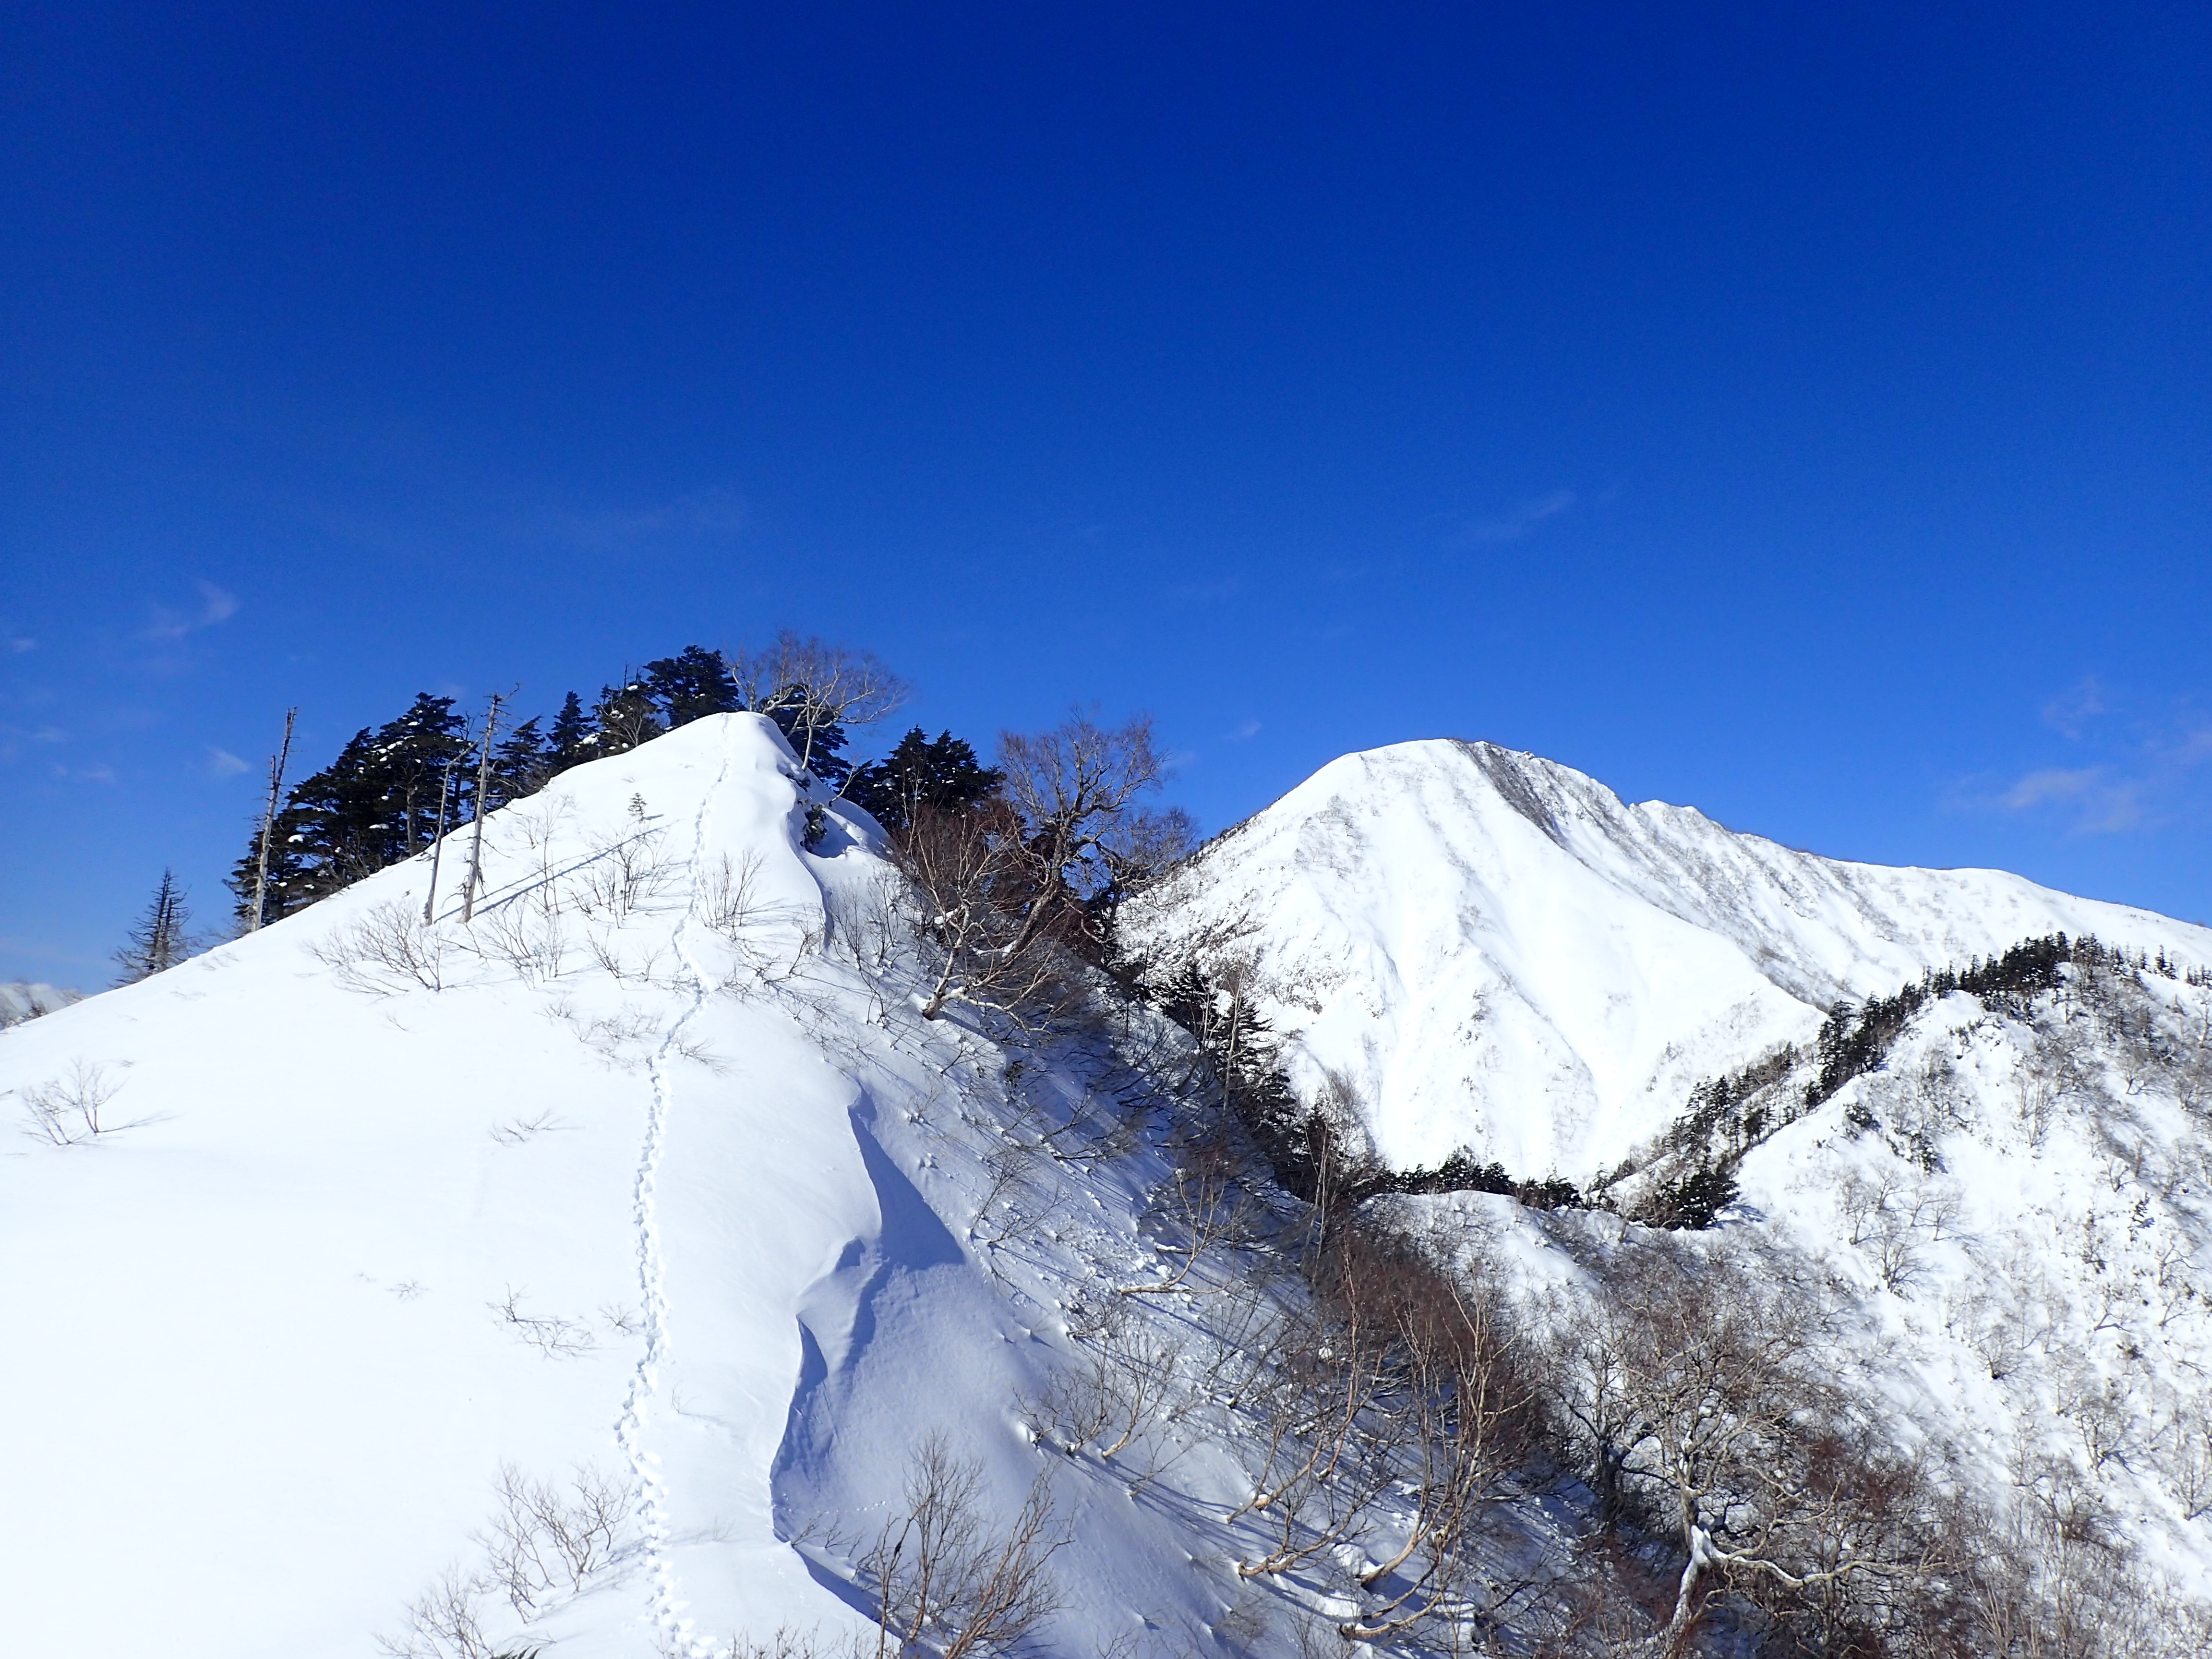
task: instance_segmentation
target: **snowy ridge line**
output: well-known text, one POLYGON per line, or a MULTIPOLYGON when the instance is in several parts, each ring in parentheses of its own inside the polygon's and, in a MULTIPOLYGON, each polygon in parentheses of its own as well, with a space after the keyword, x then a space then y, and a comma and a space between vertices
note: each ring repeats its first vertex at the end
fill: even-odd
POLYGON ((638 1231, 637 1251, 646 1342, 614 1431, 636 1481, 638 1517, 648 1567, 653 1622, 663 1638, 674 1638, 686 1654, 695 1650, 684 1628, 673 1570, 665 1551, 669 1534, 665 1487, 657 1468, 658 1458, 644 1448, 642 1436, 644 1407, 657 1392, 659 1367, 666 1350, 668 1311, 665 1291, 665 1263, 657 1218, 657 1178, 673 1095, 666 1060, 708 996, 708 977, 685 945, 685 935, 696 919, 700 886, 696 878, 714 800, 728 775, 732 759, 732 737, 725 729, 717 773, 702 796, 696 818, 685 910, 671 935, 671 946, 691 983, 691 1001, 670 1025, 647 1065, 652 1090, 647 1126, 635 1187, 634 1213, 638 1231))

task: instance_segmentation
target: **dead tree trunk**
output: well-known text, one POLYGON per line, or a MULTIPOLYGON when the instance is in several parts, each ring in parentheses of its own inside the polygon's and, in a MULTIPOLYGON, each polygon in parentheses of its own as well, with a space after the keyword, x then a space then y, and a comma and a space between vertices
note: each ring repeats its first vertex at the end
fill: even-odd
POLYGON ((422 920, 427 927, 434 921, 434 910, 441 861, 442 846, 453 777, 460 757, 458 754, 448 760, 441 774, 441 793, 432 845, 433 860, 422 920))
POLYGON ((470 866, 464 890, 461 919, 465 924, 472 920, 474 899, 481 879, 483 828, 493 739, 505 698, 504 694, 493 693, 489 698, 480 747, 477 783, 473 804, 473 830, 470 866))
POLYGON ((288 709, 283 742, 277 755, 272 757, 270 767, 270 786, 257 848, 256 872, 252 912, 247 925, 247 932, 258 931, 264 922, 270 850, 297 712, 296 707, 288 709))

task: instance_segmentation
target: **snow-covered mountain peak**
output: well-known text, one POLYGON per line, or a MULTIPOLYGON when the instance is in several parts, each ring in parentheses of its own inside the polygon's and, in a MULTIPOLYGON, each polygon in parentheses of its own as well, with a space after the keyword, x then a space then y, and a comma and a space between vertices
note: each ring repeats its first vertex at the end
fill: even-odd
POLYGON ((1380 1157, 1398 1168, 1432 1164, 1464 1148, 1523 1176, 1589 1179, 1674 1118, 1692 1086, 1784 1042, 1808 1038, 1834 1001, 1884 994, 1932 969, 2058 930, 2212 963, 2212 933, 2148 913, 2058 894, 2005 872, 1887 868, 1826 859, 1725 829, 1693 809, 1651 801, 1631 805, 1572 768, 1490 744, 1430 739, 1343 757, 1206 848, 1136 908, 1128 936, 1159 957, 1249 956, 1299 1091, 1311 1099, 1334 1072, 1352 1085, 1380 1157))

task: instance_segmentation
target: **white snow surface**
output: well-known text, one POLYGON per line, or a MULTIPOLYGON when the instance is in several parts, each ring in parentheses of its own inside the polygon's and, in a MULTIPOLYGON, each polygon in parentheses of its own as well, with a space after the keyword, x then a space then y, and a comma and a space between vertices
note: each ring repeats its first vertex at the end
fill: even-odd
MULTIPOLYGON (((1069 1601, 1042 1645, 1054 1654, 1206 1652, 1234 1625, 1242 1652, 1297 1651, 1272 1623, 1313 1586, 1237 1582, 1238 1426, 1195 1379, 1140 1446, 1042 1450, 1028 1397, 1082 1360, 1071 1325, 1123 1304, 1189 1372, 1206 1358, 1205 1297, 1113 1297, 1162 1274, 1144 1212, 1157 1157, 1062 1158, 1043 1135, 1103 1091, 1076 1048, 1002 1053, 971 1018, 923 1022, 902 996, 919 978, 864 814, 823 800, 767 720, 730 714, 576 769, 486 821, 484 885, 471 924, 458 916, 469 836, 447 838, 434 927, 417 923, 432 866, 419 856, 250 939, 0 1034, 0 1651, 35 1659, 366 1659, 446 1569, 479 1573, 501 1468, 558 1483, 580 1465, 623 1495, 617 1557, 520 1620, 496 1594, 481 1597, 490 1651, 545 1644, 548 1659, 709 1659, 736 1635, 864 1627, 854 1557, 894 1506, 908 1453, 932 1430, 982 1466, 988 1506, 1005 1516, 1044 1471, 1071 1541, 1054 1563, 1069 1601), (803 848, 809 803, 826 805, 827 835, 803 848)), ((1346 757, 1208 848, 1129 914, 1129 938, 1164 957, 1253 955, 1301 1088, 1343 1072, 1391 1163, 1429 1164, 1463 1146, 1521 1174, 1588 1178, 1675 1118, 1692 1085, 1815 1028, 1826 1006, 2056 928, 2212 963, 2207 931, 1989 872, 1884 870, 1796 854, 1669 805, 1628 805, 1569 769, 1485 745, 1431 742, 1346 757)), ((1845 1331, 1832 1363, 1904 1443, 1942 1443, 1994 1492, 2073 1467, 2170 1586, 2211 1577, 2212 1461, 2202 1381, 2212 1362, 2203 1108, 2172 1094, 2175 1045, 2212 1032, 2212 991, 2162 981, 2142 990, 2133 1050, 2094 1024, 2027 1025, 1956 995, 1925 1011, 1889 1063, 1750 1152, 1741 1204, 1695 1247, 1802 1265, 1838 1291, 1845 1331)), ((1492 1279, 1571 1288, 1620 1221, 1465 1194, 1386 1200, 1492 1279)))
MULTIPOLYGON (((169 972, 9 1030, 0 1046, 9 1132, 0 1151, 0 1650, 30 1659, 264 1659, 368 1655, 448 1563, 477 1573, 500 1467, 559 1484, 580 1464, 626 1492, 621 1555, 578 1594, 555 1595, 520 1638, 577 1657, 723 1652, 733 1634, 861 1629, 850 1558, 888 1512, 914 1442, 935 1429, 981 1465, 995 1511, 1010 1516, 1042 1465, 1057 1467, 1060 1514, 1083 1538, 1060 1639, 1084 1653, 1175 1620, 1197 1628, 1238 1595, 1224 1560, 1209 1580, 1161 1510, 1132 1503, 1124 1481, 1036 1448, 1013 1403, 1065 1347, 1059 1300, 1092 1273, 1157 1274, 1113 1174, 1072 1175, 1055 1192, 1073 1210, 1034 1239, 1049 1279, 967 1236, 985 1185, 960 1104, 996 1087, 997 1053, 955 1019, 925 1024, 857 969, 861 949, 891 949, 865 815, 836 806, 817 851, 801 850, 810 784, 769 721, 729 714, 577 769, 487 821, 485 890, 471 927, 457 919, 468 836, 448 839, 434 928, 416 927, 430 871, 422 856, 169 972), (29 1103, 59 1100, 67 1133, 90 1089, 102 1133, 41 1136, 29 1103)), ((488 1640, 520 1626, 489 1595, 488 1640)))
POLYGON ((1283 1038, 1293 1084, 1310 1100, 1333 1071, 1350 1083, 1378 1156, 1394 1169, 1432 1166, 1463 1148, 1523 1179, 1557 1175, 1587 1182, 1677 1116, 1689 1089, 1784 1041, 1808 1039, 1834 1001, 1892 993, 1922 972, 2057 931, 2212 964, 2212 931, 2128 907, 2070 896, 1998 871, 1893 868, 1830 860, 1723 828, 1694 809, 1651 801, 1632 805, 1571 768, 1486 743, 1429 739, 1343 757, 1206 848, 1125 915, 1125 937, 1162 959, 1249 957, 1258 967, 1259 1005, 1283 1038))
MULTIPOLYGON (((1831 860, 1726 830, 1688 807, 1623 802, 1570 768, 1485 744, 1431 740, 1344 757, 1201 851, 1124 914, 1125 937, 1165 964, 1250 965, 1253 999, 1274 1025, 1292 1081, 1310 1102, 1337 1075, 1382 1159, 1395 1168, 1431 1167, 1462 1147, 1523 1179, 1559 1173, 1583 1184, 1651 1152, 1695 1087, 1793 1041, 1800 1062, 1767 1096, 1789 1117, 1816 1068, 1807 1046, 1834 1001, 1892 994, 1921 974, 2060 930, 2171 963, 2174 973, 2114 971, 2106 999, 2047 993, 2025 1014, 1955 993, 1923 1006, 1882 1065, 1747 1152, 1740 1199, 1709 1232, 1674 1235, 1681 1248, 1820 1286, 1838 1329, 1814 1366, 1845 1386, 1893 1447, 1925 1449, 1991 1508, 2079 1498, 2165 1591, 2212 1602, 2212 988, 2185 977, 2212 964, 2212 931, 2141 910, 2062 895, 2002 872, 1894 869, 1831 860)), ((1565 1317, 1595 1288, 1587 1264, 1655 1237, 1612 1214, 1527 1210, 1506 1198, 1465 1193, 1371 1200, 1478 1280, 1508 1285, 1528 1318, 1565 1317)))

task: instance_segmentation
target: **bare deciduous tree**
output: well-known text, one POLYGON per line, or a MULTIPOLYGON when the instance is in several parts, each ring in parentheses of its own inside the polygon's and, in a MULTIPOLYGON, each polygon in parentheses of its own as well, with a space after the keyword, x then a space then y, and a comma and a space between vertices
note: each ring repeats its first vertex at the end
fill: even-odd
POLYGON ((913 1452, 904 1486, 905 1515, 885 1523, 860 1566, 860 1574, 879 1602, 878 1659, 930 1653, 940 1659, 998 1659, 1019 1653, 1060 1605, 1060 1595, 1047 1570, 1051 1558, 1068 1540, 1056 1529, 1046 1476, 1041 1474, 1011 1523, 992 1528, 981 1510, 981 1467, 953 1455, 943 1434, 933 1433, 913 1452))
POLYGON ((485 1550, 493 1580, 526 1622, 536 1615, 550 1597, 581 1593, 589 1580, 613 1560, 628 1517, 627 1491, 623 1485, 590 1465, 577 1465, 566 1488, 530 1476, 513 1464, 501 1464, 495 1490, 497 1504, 487 1531, 476 1536, 485 1550))
POLYGON ((374 995, 394 995, 412 988, 441 991, 447 982, 445 963, 449 942, 439 927, 424 923, 410 906, 387 900, 335 928, 312 952, 334 972, 345 988, 374 995))
POLYGON ((1560 1320, 1546 1365, 1560 1425, 1589 1459, 1602 1506, 1616 1517, 1635 1499, 1651 1522, 1674 1535, 1682 1564, 1657 1648, 1668 1656, 1682 1654, 1715 1601, 1733 1595, 1782 1618, 1808 1619, 1832 1632, 1847 1626, 1880 1626, 1943 1574, 1949 1558, 1925 1478, 1870 1445, 1851 1426, 1840 1394, 1809 1369, 1803 1356, 1833 1334, 1810 1291, 1718 1260, 1680 1257, 1655 1249, 1637 1252, 1613 1266, 1594 1301, 1560 1320))
POLYGON ((1066 951, 1097 951, 1105 945, 1115 905, 1131 886, 1163 867, 1188 843, 1189 821, 1178 811, 1154 814, 1139 807, 1139 798, 1160 787, 1166 769, 1148 716, 1109 730, 1080 714, 1040 736, 1003 734, 999 758, 1006 778, 1000 797, 955 812, 922 809, 893 844, 893 858, 917 890, 926 928, 943 951, 940 969, 923 1003, 924 1017, 935 1018, 956 999, 1012 1010, 1044 996, 1059 980, 1066 951))
POLYGON ((101 1135, 134 1126, 112 1124, 104 1117, 105 1109, 121 1087, 111 1080, 103 1066, 78 1058, 62 1077, 24 1088, 20 1094, 31 1121, 26 1133, 57 1146, 76 1146, 96 1141, 101 1135))
POLYGON ((802 767, 811 768, 817 741, 832 728, 869 724, 890 714, 904 702, 909 688, 871 652, 800 636, 786 629, 767 647, 726 656, 724 661, 745 709, 780 718, 797 746, 802 767))
MULTIPOLYGON (((486 814, 493 743, 507 694, 493 693, 489 696, 480 740, 476 786, 473 793, 473 815, 470 863, 464 886, 461 920, 465 923, 472 919, 475 901, 482 882, 483 823, 486 814)), ((441 811, 442 817, 444 797, 441 787, 441 811)))

